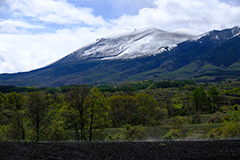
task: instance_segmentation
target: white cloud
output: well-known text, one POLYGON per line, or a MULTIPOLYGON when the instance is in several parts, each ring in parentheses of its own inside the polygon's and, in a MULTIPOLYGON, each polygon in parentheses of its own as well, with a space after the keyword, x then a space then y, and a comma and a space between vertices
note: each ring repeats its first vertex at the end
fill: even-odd
POLYGON ((68 24, 66 23, 74 24, 78 24, 83 23, 87 25, 99 25, 97 26, 105 25, 105 22, 102 17, 98 16, 99 17, 95 17, 92 13, 93 10, 89 8, 80 7, 76 7, 64 0, 59 1, 49 0, 8 0, 8 3, 10 7, 10 11, 14 12, 14 13, 16 17, 21 16, 25 16, 33 18, 35 20, 40 20, 40 21, 53 23, 60 24, 68 24))
POLYGON ((28 71, 32 69, 36 69, 47 65, 54 62, 63 57, 82 46, 87 44, 98 38, 103 36, 107 33, 109 33, 109 30, 102 28, 97 29, 89 28, 77 28, 74 30, 64 29, 56 31, 56 33, 38 34, 33 35, 27 34, 0 34, 0 52, 2 56, 2 62, 0 62, 0 73, 7 72, 11 72, 28 71))
POLYGON ((36 25, 32 25, 23 21, 7 20, 1 20, 0 18, 0 32, 3 33, 20 33, 18 28, 29 29, 42 29, 46 28, 44 26, 36 25))
POLYGON ((140 10, 138 15, 133 16, 129 15, 125 15, 119 18, 112 21, 112 23, 120 28, 123 27, 135 27, 137 28, 143 26, 154 26, 166 30, 176 30, 180 28, 184 28, 190 30, 201 32, 205 32, 214 29, 221 29, 234 26, 232 25, 240 25, 240 6, 233 6, 224 2, 221 2, 217 0, 193 0, 195 1, 189 0, 180 1, 178 0, 157 0, 154 2, 157 8, 145 8, 140 10))

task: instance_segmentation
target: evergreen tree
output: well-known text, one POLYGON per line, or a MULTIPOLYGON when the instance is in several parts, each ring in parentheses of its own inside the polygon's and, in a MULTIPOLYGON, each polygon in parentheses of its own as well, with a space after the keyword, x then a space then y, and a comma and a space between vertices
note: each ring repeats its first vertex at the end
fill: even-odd
POLYGON ((196 108, 196 112, 202 111, 202 112, 204 111, 204 107, 206 103, 207 100, 206 93, 202 86, 201 86, 197 88, 192 92, 191 99, 196 108))

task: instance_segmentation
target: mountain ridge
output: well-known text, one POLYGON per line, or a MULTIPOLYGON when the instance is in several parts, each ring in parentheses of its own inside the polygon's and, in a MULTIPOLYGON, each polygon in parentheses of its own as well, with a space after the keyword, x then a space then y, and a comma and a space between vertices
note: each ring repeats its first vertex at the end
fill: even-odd
POLYGON ((73 55, 76 56, 79 52, 74 52, 57 62, 43 68, 42 68, 28 72, 15 74, 0 74, 0 85, 33 86, 46 87, 76 84, 91 84, 114 83, 126 81, 152 79, 156 80, 163 79, 179 79, 209 77, 210 80, 225 76, 236 77, 240 75, 240 33, 240 27, 234 27, 234 28, 218 31, 214 30, 198 36, 192 37, 189 39, 179 43, 175 47, 167 46, 158 46, 155 54, 151 53, 146 55, 133 58, 119 59, 103 59, 100 57, 80 60, 75 57, 72 61, 65 60, 73 55))
POLYGON ((189 34, 183 33, 177 33, 160 30, 156 28, 151 27, 151 28, 136 29, 132 31, 128 31, 124 33, 117 34, 104 37, 105 38, 98 39, 94 42, 88 45, 84 46, 65 57, 58 61, 57 63, 64 63, 69 62, 73 60, 97 60, 125 59, 134 58, 152 55, 156 54, 158 49, 164 46, 164 47, 168 46, 172 47, 179 43, 194 36, 189 34))

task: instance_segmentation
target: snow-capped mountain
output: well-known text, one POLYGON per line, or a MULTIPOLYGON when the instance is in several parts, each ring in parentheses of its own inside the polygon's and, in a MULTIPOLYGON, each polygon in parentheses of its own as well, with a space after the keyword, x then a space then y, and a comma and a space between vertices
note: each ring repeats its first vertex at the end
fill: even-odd
MULTIPOLYGON (((188 40, 178 44, 178 46, 174 48, 170 51, 165 50, 165 54, 169 55, 167 54, 175 55, 176 60, 175 60, 173 65, 178 67, 183 65, 188 64, 194 61, 199 60, 212 63, 215 65, 223 67, 227 67, 238 60, 240 57, 240 27, 236 26, 236 27, 229 29, 219 30, 215 30, 207 32, 198 36, 196 36, 188 40)), ((162 53, 162 51, 158 52, 162 53)))
POLYGON ((134 80, 142 80, 153 79, 157 80, 164 79, 184 79, 193 78, 196 80, 201 80, 207 77, 211 80, 217 80, 228 77, 238 78, 240 75, 240 26, 228 29, 220 30, 214 30, 195 37, 187 34, 168 32, 152 28, 139 29, 109 36, 98 40, 93 43, 81 48, 60 60, 48 66, 35 70, 29 72, 12 74, 0 74, 0 85, 34 86, 47 87, 77 84, 92 84, 115 83, 134 80))
POLYGON ((191 37, 190 41, 197 41, 201 42, 205 37, 206 39, 206 37, 211 39, 212 40, 216 40, 216 41, 220 40, 224 40, 232 38, 238 36, 240 36, 240 28, 239 26, 235 26, 235 27, 231 29, 227 29, 222 31, 215 30, 211 31, 208 32, 192 38, 191 37))
POLYGON ((186 40, 194 36, 189 34, 183 33, 179 33, 169 32, 161 30, 154 28, 143 28, 141 29, 136 29, 132 31, 125 31, 108 36, 104 38, 98 39, 95 42, 81 48, 61 60, 61 62, 69 62, 73 60, 99 59, 100 60, 123 59, 131 59, 133 58, 147 56, 159 53, 158 50, 163 47, 168 47, 168 50, 172 48, 177 46, 177 44, 186 40))

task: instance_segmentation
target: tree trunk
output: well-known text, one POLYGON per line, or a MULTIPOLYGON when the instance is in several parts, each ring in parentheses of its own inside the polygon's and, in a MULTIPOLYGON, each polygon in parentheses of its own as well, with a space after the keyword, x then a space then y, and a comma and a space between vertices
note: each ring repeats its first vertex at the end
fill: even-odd
POLYGON ((89 141, 92 141, 92 137, 93 127, 93 118, 94 114, 92 113, 90 117, 90 130, 89 137, 89 141))
POLYGON ((22 134, 22 140, 25 141, 25 130, 23 126, 21 126, 22 134))
POLYGON ((77 123, 75 123, 75 128, 76 140, 79 141, 80 140, 80 136, 79 136, 77 123))
POLYGON ((85 130, 84 123, 83 114, 81 111, 80 116, 80 123, 81 137, 81 141, 85 141, 85 130))
POLYGON ((37 137, 36 138, 36 142, 38 142, 40 138, 38 137, 40 137, 39 134, 39 128, 36 128, 37 137))
POLYGON ((38 142, 40 139, 40 122, 39 115, 37 115, 36 122, 36 135, 37 133, 36 141, 38 142))

